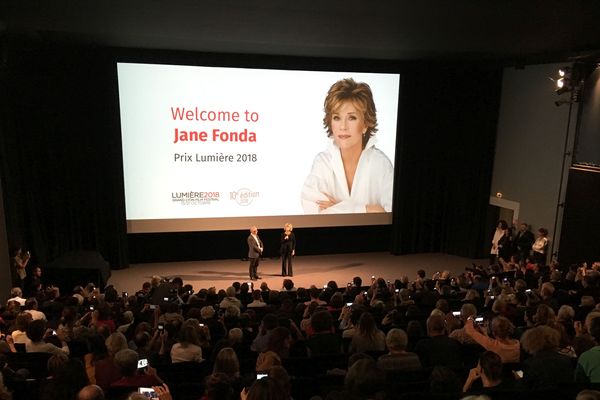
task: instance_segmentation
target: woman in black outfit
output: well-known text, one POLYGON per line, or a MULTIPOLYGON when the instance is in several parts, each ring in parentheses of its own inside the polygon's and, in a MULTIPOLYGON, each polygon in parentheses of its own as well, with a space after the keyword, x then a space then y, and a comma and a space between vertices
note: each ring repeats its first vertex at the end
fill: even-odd
POLYGON ((293 276, 292 264, 292 260, 295 253, 296 241, 294 233, 292 233, 293 227, 291 223, 286 223, 284 226, 284 231, 281 235, 280 246, 280 251, 282 263, 282 276, 293 276), (287 270, 285 269, 287 264, 287 270))

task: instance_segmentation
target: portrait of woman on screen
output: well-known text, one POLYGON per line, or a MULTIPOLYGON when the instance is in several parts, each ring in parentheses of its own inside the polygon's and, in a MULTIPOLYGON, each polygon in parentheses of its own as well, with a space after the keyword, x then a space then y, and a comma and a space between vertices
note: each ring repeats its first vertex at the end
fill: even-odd
POLYGON ((391 212, 393 188, 393 165, 386 155, 376 147, 377 119, 375 104, 369 84, 354 81, 351 77, 335 82, 329 90, 324 103, 325 114, 323 119, 324 127, 331 142, 326 150, 318 154, 314 160, 311 171, 305 181, 301 195, 302 204, 305 214, 374 213, 391 212))

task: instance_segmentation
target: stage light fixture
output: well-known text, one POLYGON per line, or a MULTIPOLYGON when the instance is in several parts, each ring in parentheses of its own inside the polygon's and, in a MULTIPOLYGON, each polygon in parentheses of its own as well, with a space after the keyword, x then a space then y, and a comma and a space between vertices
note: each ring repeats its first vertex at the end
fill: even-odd
POLYGON ((556 86, 555 92, 559 95, 573 90, 573 87, 571 79, 571 67, 561 67, 558 71, 559 78, 555 80, 556 86))

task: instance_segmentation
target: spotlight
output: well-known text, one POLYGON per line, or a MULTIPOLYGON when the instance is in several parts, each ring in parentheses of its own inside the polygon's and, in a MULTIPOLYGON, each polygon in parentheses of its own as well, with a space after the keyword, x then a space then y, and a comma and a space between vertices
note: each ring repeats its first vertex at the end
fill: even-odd
POLYGON ((559 78, 555 80, 556 86, 555 92, 559 95, 573 90, 573 87, 571 79, 571 67, 561 67, 558 71, 559 78))

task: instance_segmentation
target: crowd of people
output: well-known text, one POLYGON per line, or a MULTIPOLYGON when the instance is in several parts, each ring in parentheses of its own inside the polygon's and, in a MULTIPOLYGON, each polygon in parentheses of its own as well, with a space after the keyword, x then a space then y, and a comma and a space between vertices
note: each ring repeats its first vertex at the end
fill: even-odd
MULTIPOLYGON (((503 262, 489 266, 471 265, 461 275, 442 270, 429 275, 421 269, 414 276, 355 278, 342 284, 331 281, 324 287, 296 288, 292 279, 283 279, 282 288, 269 288, 265 282, 255 288, 253 282, 233 282, 227 289, 195 288, 176 277, 168 279, 157 276, 142 284, 138 293, 126 293, 111 285, 101 289, 90 283, 63 294, 55 285, 43 285, 40 270, 25 296, 21 287, 15 286, 0 313, 0 399, 19 398, 63 399, 146 398, 148 392, 160 399, 367 399, 408 398, 416 392, 420 398, 461 398, 468 395, 486 395, 490 398, 513 398, 520 393, 567 396, 600 383, 600 263, 564 267, 523 261, 503 262), (28 370, 24 362, 32 355, 47 354, 41 376, 35 376, 35 364, 28 370)), ((587 390, 583 395, 600 399, 599 392, 587 390)))

